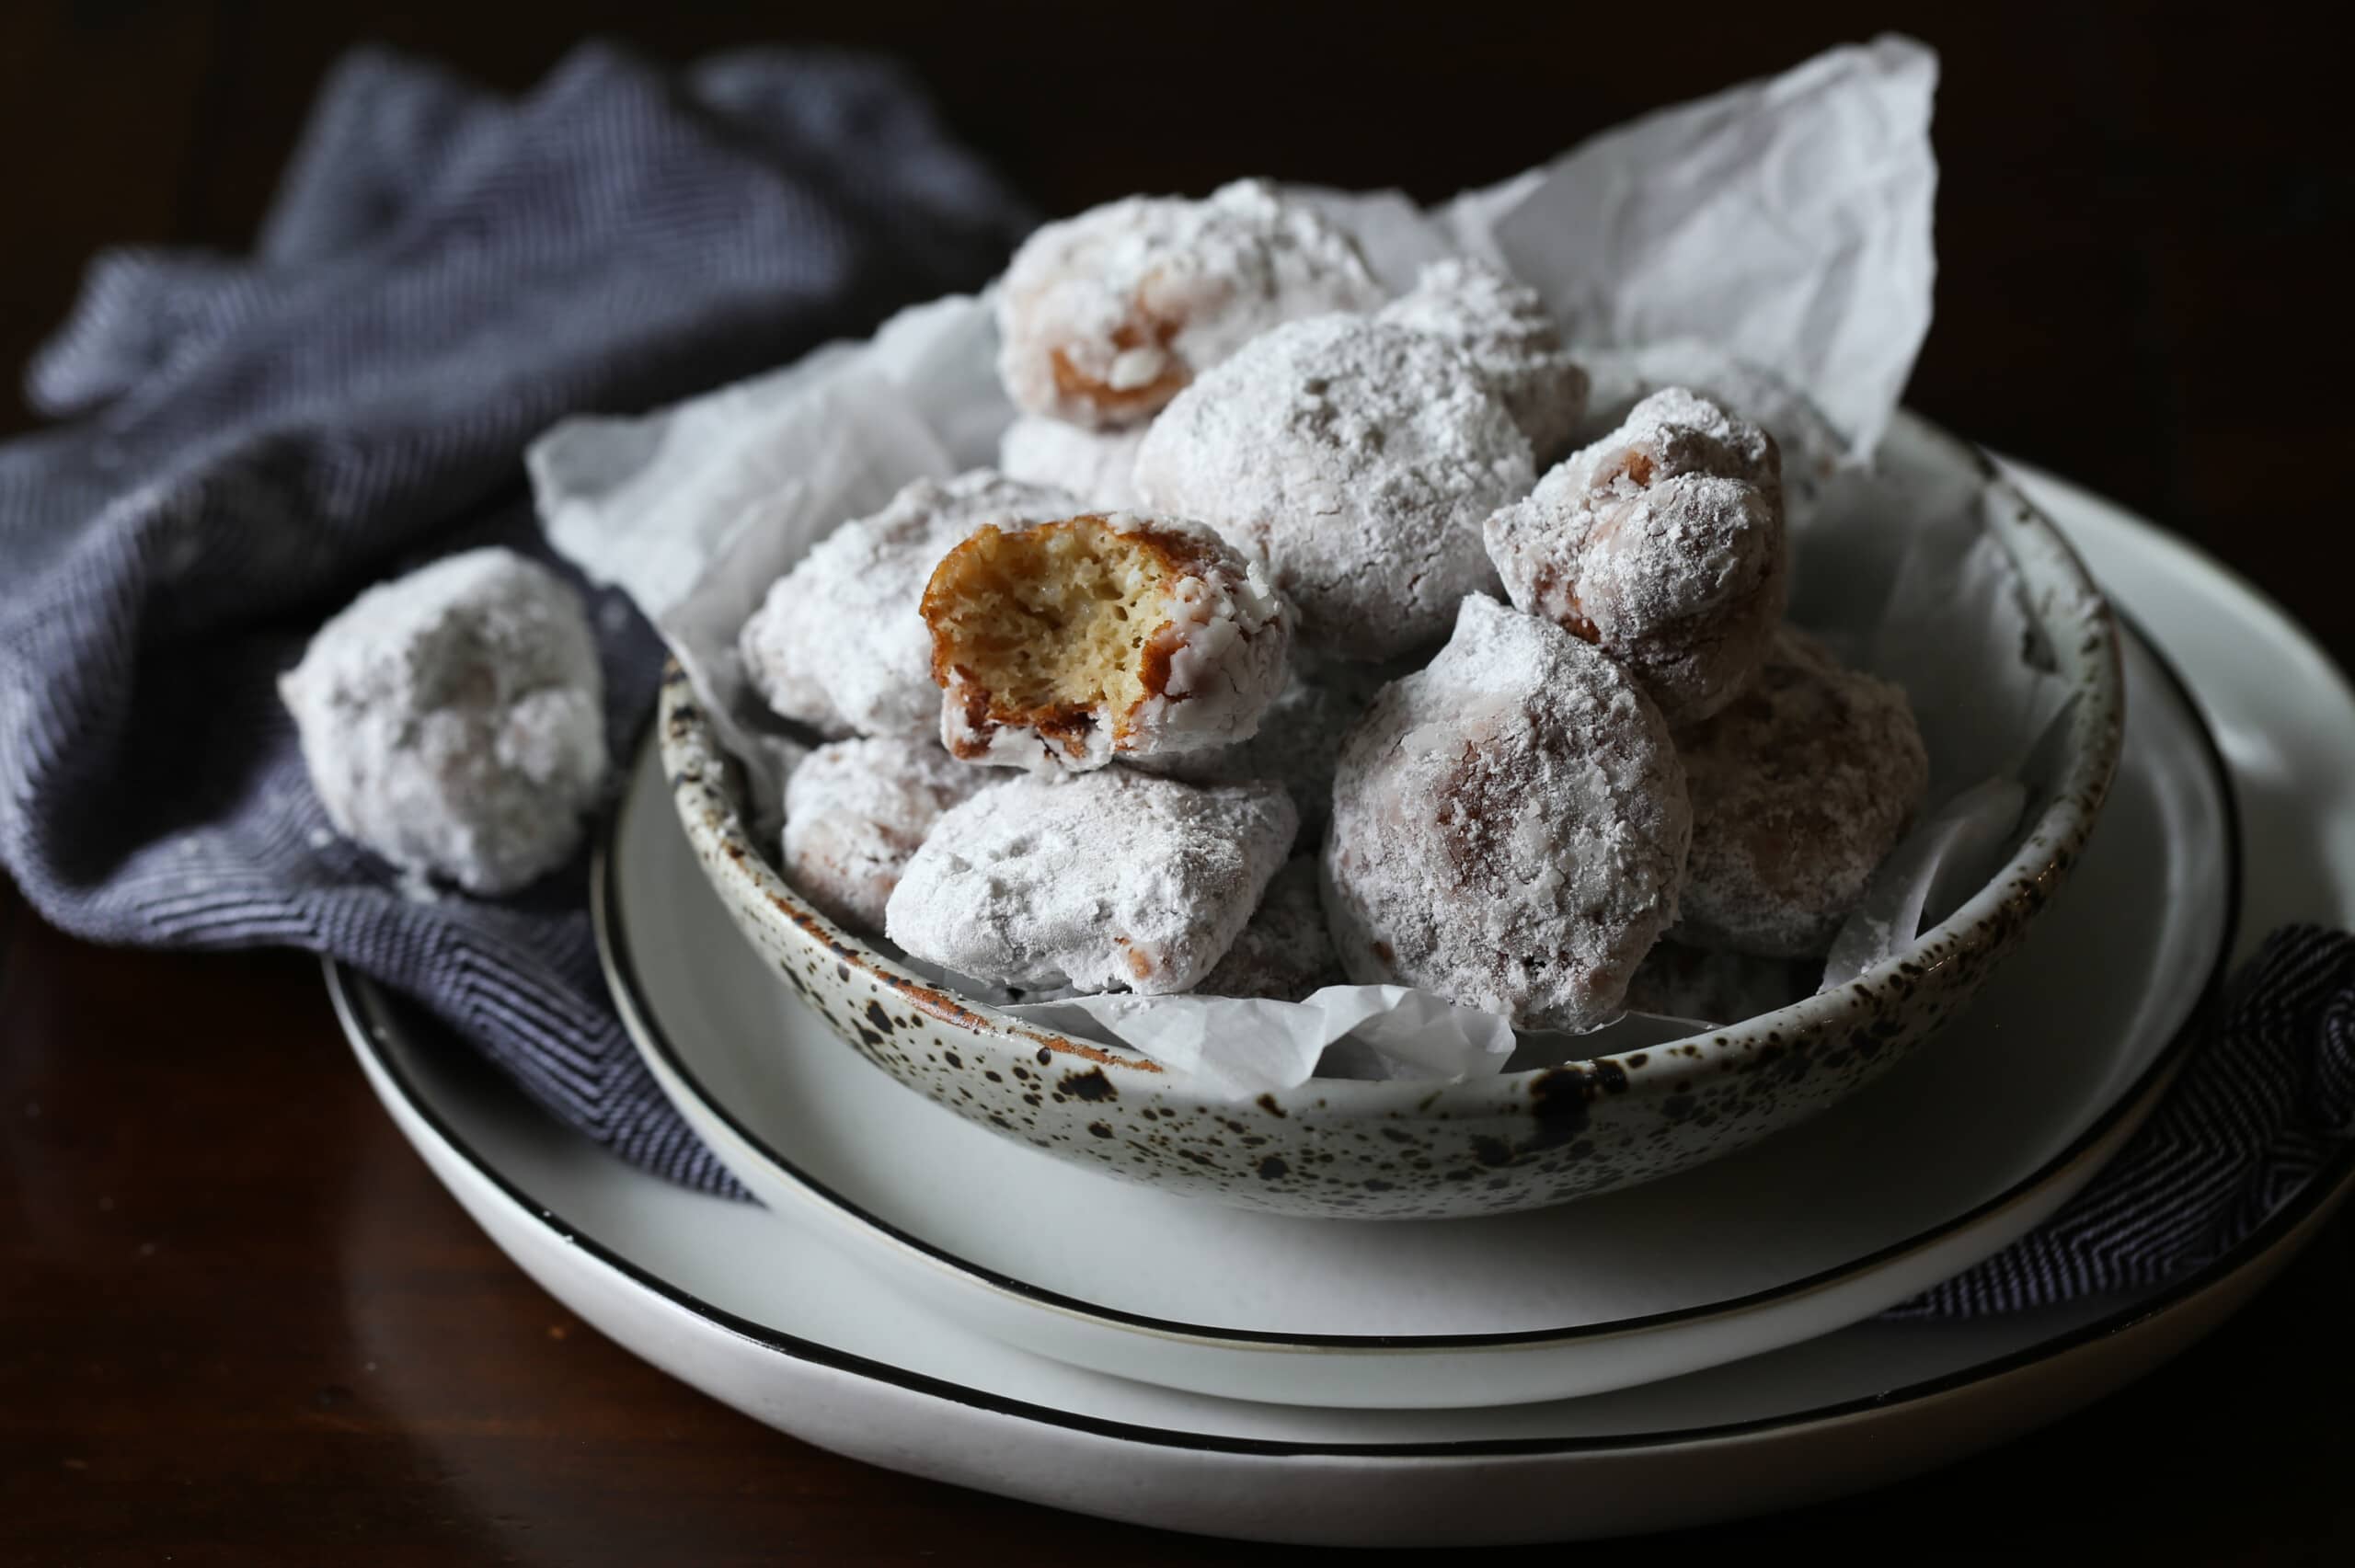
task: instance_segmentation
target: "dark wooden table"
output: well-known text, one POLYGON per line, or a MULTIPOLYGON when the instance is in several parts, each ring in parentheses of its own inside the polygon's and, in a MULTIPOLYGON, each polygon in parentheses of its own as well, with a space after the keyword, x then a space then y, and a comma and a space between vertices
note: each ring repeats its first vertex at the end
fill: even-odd
MULTIPOLYGON (((1092 1522, 866 1469, 777 1436, 664 1379, 572 1321, 485 1242, 400 1141, 362 1085, 306 958, 104 952, 57 935, 0 886, 0 1560, 58 1564, 913 1560, 1237 1561, 1276 1554, 1092 1522), (352 1327, 358 1300, 420 1324, 441 1350, 430 1363, 376 1365, 352 1327)), ((1509 172, 1628 114, 1775 68, 1886 21, 1866 6, 1585 10, 1535 24, 1518 7, 1277 6, 1204 0, 1164 12, 905 3, 660 13, 600 0, 523 6, 32 3, 0 16, 0 142, 11 201, 0 255, 0 359, 18 365, 65 309, 86 255, 103 243, 245 244, 323 66, 353 37, 373 36, 456 62, 495 86, 523 87, 582 31, 619 30, 666 57, 764 36, 882 45, 909 56, 964 132, 1051 210, 1140 189, 1197 189, 1244 169, 1437 195, 1509 172)), ((2085 481, 2210 547, 2293 609, 2344 662, 2355 654, 2344 466, 2354 407, 2344 300, 2355 216, 2336 52, 2246 16, 2101 6, 1977 12, 1942 29, 1938 317, 1911 400, 1966 433, 2085 481)), ((2355 1221, 2346 1220, 2223 1332, 2132 1389, 2043 1433, 1937 1475, 1840 1505, 1613 1550, 1718 1555, 1773 1548, 1924 1561, 2343 1562, 2353 1560, 2355 1221)))

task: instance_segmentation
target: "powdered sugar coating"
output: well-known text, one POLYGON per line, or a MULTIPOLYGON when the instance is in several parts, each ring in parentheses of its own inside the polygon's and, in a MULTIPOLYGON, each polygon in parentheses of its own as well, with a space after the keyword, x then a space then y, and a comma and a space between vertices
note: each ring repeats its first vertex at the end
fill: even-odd
POLYGON ((1235 784, 1267 778, 1283 784, 1300 813, 1304 841, 1320 839, 1329 809, 1333 774, 1342 741, 1384 683, 1384 668, 1346 661, 1293 658, 1286 683, 1261 715, 1257 730, 1246 739, 1232 746, 1137 760, 1132 766, 1199 784, 1235 784))
POLYGON ((1606 656, 1550 624, 1476 595, 1465 600, 1454 635, 1428 667, 1386 687, 1345 744, 1335 781, 1333 819, 1324 860, 1326 909, 1343 967, 1353 980, 1410 983, 1511 1019, 1519 1026, 1586 1031, 1617 1015, 1632 970, 1675 915, 1692 828, 1683 772, 1662 717, 1627 673, 1606 656))
POLYGON ((1801 527, 1846 459, 1849 442, 1804 395, 1772 374, 1696 339, 1679 338, 1630 348, 1599 349, 1585 353, 1581 364, 1591 376, 1587 407, 1572 440, 1590 445, 1614 430, 1643 398, 1667 388, 1683 388, 1764 429, 1776 443, 1784 514, 1794 528, 1801 527))
POLYGON ((1758 677, 1738 699, 1713 717, 1677 734, 1693 805, 1694 834, 1688 885, 1676 933, 1683 942, 1769 956, 1810 956, 1823 955, 1879 864, 1902 836, 1927 790, 1928 766, 1924 743, 1903 690, 1891 683, 1843 667, 1813 637, 1788 626, 1780 629, 1758 677))
POLYGON ((1010 478, 1063 490, 1091 508, 1111 510, 1138 510, 1142 504, 1133 484, 1135 456, 1148 426, 1137 426, 1120 429, 1093 429, 1046 416, 1026 415, 1016 419, 1000 440, 999 467, 1010 478))
POLYGON ((845 926, 880 932, 888 899, 904 867, 942 812, 997 782, 1001 777, 958 762, 929 739, 890 736, 844 740, 815 749, 792 773, 786 786, 783 872, 822 912, 845 926))
POLYGON ((907 865, 887 908, 889 938, 917 957, 983 981, 1025 990, 1130 990, 1155 995, 1190 990, 1216 966, 1246 923, 1295 836, 1296 814, 1279 786, 1264 784, 1206 789, 1116 768, 1078 775, 1018 775, 945 812, 907 865))
POLYGON ((1715 402, 1685 387, 1665 387, 1637 402, 1618 428, 1580 450, 1563 465, 1580 488, 1613 489, 1644 483, 1626 474, 1629 458, 1639 456, 1657 465, 1660 478, 1684 474, 1709 474, 1742 480, 1775 494, 1782 479, 1780 447, 1762 426, 1734 415, 1715 402))
POLYGON ((1463 356, 1430 336, 1361 316, 1327 315, 1275 328, 1191 385, 1155 420, 1138 454, 1135 483, 1151 506, 1207 522, 1268 562, 1277 586, 1301 611, 1303 641, 1347 658, 1383 659, 1445 636, 1462 596, 1495 583, 1480 532, 1487 516, 1527 493, 1534 476, 1528 441, 1463 356))
POLYGON ((1497 268, 1473 258, 1455 258, 1424 266, 1413 290, 1380 310, 1376 319, 1435 337, 1464 353, 1488 389, 1502 402, 1530 442, 1540 464, 1551 462, 1566 450, 1585 410, 1589 383, 1587 373, 1566 351, 1558 326, 1536 292, 1497 268))
MULTIPOLYGON (((1053 727, 1011 718, 969 668, 950 660, 936 631, 932 672, 940 684, 939 713, 943 744, 959 760, 1040 771, 1086 771, 1104 767, 1117 757, 1145 759, 1229 746, 1252 735, 1272 699, 1283 689, 1294 619, 1290 608, 1269 585, 1267 573, 1207 527, 1122 511, 1093 517, 1112 535, 1139 540, 1159 553, 1169 576, 1165 588, 1167 620, 1148 634, 1140 653, 1145 674, 1143 698, 1121 711, 1102 703, 1075 728, 1065 715, 1053 727)), ((924 599, 930 620, 936 586, 924 599)))
POLYGON ((1730 701, 1755 671, 1786 604, 1789 578, 1776 448, 1763 430, 1680 388, 1644 398, 1621 428, 1552 470, 1527 498, 1491 516, 1485 529, 1488 548, 1513 603, 1598 644, 1631 669, 1673 724, 1697 721, 1730 701))
POLYGON ((1214 968, 1195 988, 1204 995, 1298 1001, 1318 988, 1345 981, 1328 933, 1321 900, 1315 856, 1304 854, 1287 863, 1269 883, 1257 910, 1214 968))
POLYGON ((336 829, 408 872, 444 877, 477 894, 515 890, 569 859, 604 786, 607 765, 597 647, 577 595, 549 569, 500 547, 464 552, 366 591, 317 632, 299 665, 281 677, 279 693, 294 718, 312 784, 336 829))
POLYGON ((1194 379, 1278 323, 1327 311, 1372 311, 1385 298, 1348 235, 1307 207, 1286 202, 1264 181, 1243 180, 1223 187, 1205 200, 1135 196, 1036 230, 1016 254, 999 287, 1000 378, 1018 408, 1091 427, 1119 427, 1148 418, 1194 379))
POLYGON ((780 715, 812 726, 827 735, 930 733, 939 724, 939 693, 931 675, 931 639, 918 611, 925 587, 941 556, 983 524, 1010 529, 1074 513, 1080 506, 1069 494, 982 469, 942 482, 924 478, 908 485, 879 513, 842 523, 775 584, 739 635, 739 652, 753 686, 780 715))

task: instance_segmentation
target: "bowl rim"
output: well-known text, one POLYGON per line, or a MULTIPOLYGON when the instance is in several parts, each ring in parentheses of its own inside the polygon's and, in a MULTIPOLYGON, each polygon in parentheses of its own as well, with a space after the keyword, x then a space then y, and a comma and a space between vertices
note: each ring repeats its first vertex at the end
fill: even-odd
POLYGON ((592 843, 591 910, 601 965, 632 1043, 661 1079, 671 1077, 741 1144, 833 1221, 870 1233, 914 1261, 1000 1297, 1071 1319, 1200 1346, 1270 1354, 1322 1353, 1384 1356, 1543 1348, 1637 1336, 1782 1305, 1837 1288, 1858 1275, 1895 1264, 2027 1201, 2086 1158, 2138 1107, 2155 1107, 2223 1000, 2240 927, 2246 849, 2239 795, 2212 723, 2162 647, 2147 635, 2140 637, 2153 666, 2184 707, 2218 787, 2223 818, 2225 907, 2210 970, 2173 1035, 2075 1137, 2020 1179, 1923 1231, 1811 1274, 1732 1298, 1597 1323, 1465 1333, 1342 1334, 1230 1327, 1166 1319, 1068 1295, 970 1261, 875 1214, 810 1173, 710 1092, 648 1005, 626 927, 615 868, 623 812, 609 812, 592 843))
MULTIPOLYGON (((1609 1081, 1615 1095, 1665 1098, 1791 1035, 1837 1024, 1883 985, 1907 984, 2001 944, 2007 910, 2023 898, 2047 899, 2064 877, 2107 798, 2124 744, 2124 676, 2117 615, 2072 545, 1983 450, 1902 407, 1891 420, 1977 473, 1988 486, 1982 507, 2007 555, 2024 570, 2034 619, 2053 659, 2075 689, 2068 726, 2068 762, 2014 853, 1978 890, 1912 945, 1848 981, 1775 1010, 1672 1042, 1481 1077, 1441 1082, 1308 1079, 1284 1094, 1313 1097, 1316 1110, 1338 1116, 1379 1115, 1410 1104, 1415 1116, 1482 1115, 1524 1099, 1533 1085, 1564 1072, 1609 1081), (2063 612, 2045 586, 2059 588, 2083 629, 2074 643, 2055 639, 2053 622, 2063 612)), ((969 1035, 982 1048, 1017 1053, 1028 1063, 1069 1055, 1120 1072, 1122 1092, 1193 1099, 1160 1065, 1138 1054, 1044 1028, 932 984, 833 921, 804 899, 753 846, 742 818, 740 795, 724 780, 734 767, 675 659, 665 665, 655 728, 673 800, 691 838, 708 833, 718 855, 706 861, 716 876, 732 878, 764 920, 877 982, 916 1011, 969 1035)))

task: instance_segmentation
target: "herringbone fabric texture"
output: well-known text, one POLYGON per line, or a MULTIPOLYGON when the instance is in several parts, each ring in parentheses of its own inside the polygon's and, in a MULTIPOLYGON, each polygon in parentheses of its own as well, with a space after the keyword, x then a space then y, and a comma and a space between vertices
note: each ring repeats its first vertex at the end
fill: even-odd
POLYGON ((2222 1017, 2190 1052, 2175 1082, 2143 1127, 2084 1192, 2023 1241, 1893 1310, 1891 1316, 1972 1316, 2159 1285, 2180 1277, 2229 1251, 2355 1139, 2355 938, 2309 925, 2275 932, 2238 978, 2222 1017))
MULTIPOLYGON (((505 902, 404 898, 396 876, 327 830, 272 686, 318 622, 373 580, 463 545, 498 541, 544 555, 523 488, 523 445, 561 415, 636 409, 792 359, 822 339, 867 330, 891 307, 983 281, 1027 225, 1021 205, 942 133, 918 94, 889 66, 853 58, 752 53, 718 58, 676 76, 591 46, 519 102, 500 99, 430 67, 373 52, 349 58, 330 79, 252 257, 121 251, 95 262, 77 308, 30 372, 29 396, 66 422, 0 451, 0 854, 34 905, 59 927, 101 942, 181 946, 290 944, 337 956, 420 1000, 561 1116, 633 1161, 701 1188, 731 1185, 654 1088, 616 1024, 597 976, 580 864, 505 902)), ((658 649, 626 603, 598 603, 615 747, 630 740, 649 703, 658 649)))

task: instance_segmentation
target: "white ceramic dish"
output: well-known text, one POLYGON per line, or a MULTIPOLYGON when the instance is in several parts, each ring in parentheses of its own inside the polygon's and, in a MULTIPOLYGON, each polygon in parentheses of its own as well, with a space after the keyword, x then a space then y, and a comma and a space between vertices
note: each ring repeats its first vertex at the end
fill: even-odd
MULTIPOLYGON (((379 1009, 367 983, 344 977, 339 998, 372 1084, 426 1162, 499 1245, 579 1318, 670 1374, 761 1421, 819 1446, 899 1471, 1109 1518, 1201 1533, 1324 1545, 1465 1547, 1686 1527, 1826 1499, 1913 1474, 2018 1435, 2108 1394, 2198 1339, 2269 1280, 2355 1189, 2355 1161, 2342 1160, 2246 1245, 2174 1289, 1981 1323, 1867 1323, 1773 1355, 1619 1394, 1492 1411, 1330 1412, 1212 1400, 1088 1373, 1015 1351, 943 1322, 835 1260, 823 1245, 745 1206, 698 1196, 635 1172, 546 1121, 448 1044, 379 1009)), ((425 1327, 358 1299, 351 1313, 364 1355, 384 1367, 412 1365, 436 1354, 425 1327)), ((398 1379, 378 1381, 397 1409, 398 1379)))
POLYGON ((2229 939, 2234 830, 2223 766, 2188 701, 2139 642, 2129 637, 2127 745, 2110 803, 2068 891, 1965 1015, 1879 1081, 1804 1126, 1673 1177, 1545 1210, 1369 1227, 1252 1212, 1074 1169, 951 1115, 849 1050, 735 933, 669 807, 650 747, 605 841, 593 894, 601 954, 622 1018, 662 1087, 710 1146, 764 1203, 832 1225, 846 1253, 941 1311, 1027 1349, 1123 1376, 1237 1398, 1371 1407, 1480 1405, 1573 1397, 1656 1380, 1815 1336, 1876 1312, 2005 1244, 2059 1206, 2120 1146, 2165 1084, 2173 1039, 2221 966, 2229 939))
MULTIPOLYGON (((638 1355, 757 1418, 821 1445, 918 1474, 1129 1521, 1219 1534, 1328 1544, 1469 1545, 1592 1537, 1717 1520, 1832 1497, 1929 1468, 1993 1444, 2098 1398, 2176 1353, 2234 1310, 2329 1219, 2354 1184, 2355 1162, 2343 1158, 2235 1253, 2165 1291, 1972 1323, 1863 1324, 1768 1356, 1599 1399, 1481 1412, 1331 1412, 1202 1400, 1080 1371, 1011 1350, 915 1310, 772 1215, 686 1193, 633 1171, 538 1116, 459 1050, 436 1050, 366 1003, 366 987, 341 986, 356 1050, 398 1127, 492 1237, 569 1308, 638 1355)), ((2244 804, 2250 874, 2244 943, 2285 920, 2355 924, 2355 692, 2279 612, 2212 563, 2080 491, 2027 475, 2127 608, 2157 627, 2212 719, 2244 804)), ((355 1311, 368 1351, 431 1352, 400 1320, 355 1311)))
MULTIPOLYGON (((1053 1034, 930 985, 806 905, 745 831, 732 765, 682 675, 665 680, 656 730, 673 807, 725 909, 756 951, 858 1054, 980 1127, 1096 1171, 1268 1212, 1316 1217, 1441 1218, 1523 1210, 1649 1181, 1724 1155, 1824 1110, 1888 1070, 1964 1005, 2024 935, 2070 872, 2100 810, 2119 754, 2124 697, 2116 625, 2074 555, 2017 491, 1998 478, 1981 498, 1982 521, 2016 569, 2039 657, 2071 692, 2059 745, 2039 748, 2023 768, 2032 812, 2016 851, 1994 877, 1908 953, 1789 1007, 1677 1044, 1449 1084, 1316 1080, 1247 1105, 1209 1104, 1148 1060, 1053 1034)), ((1967 493, 1986 469, 1983 456, 1920 419, 1901 414, 1885 439, 1878 461, 1912 493, 1967 493)))

